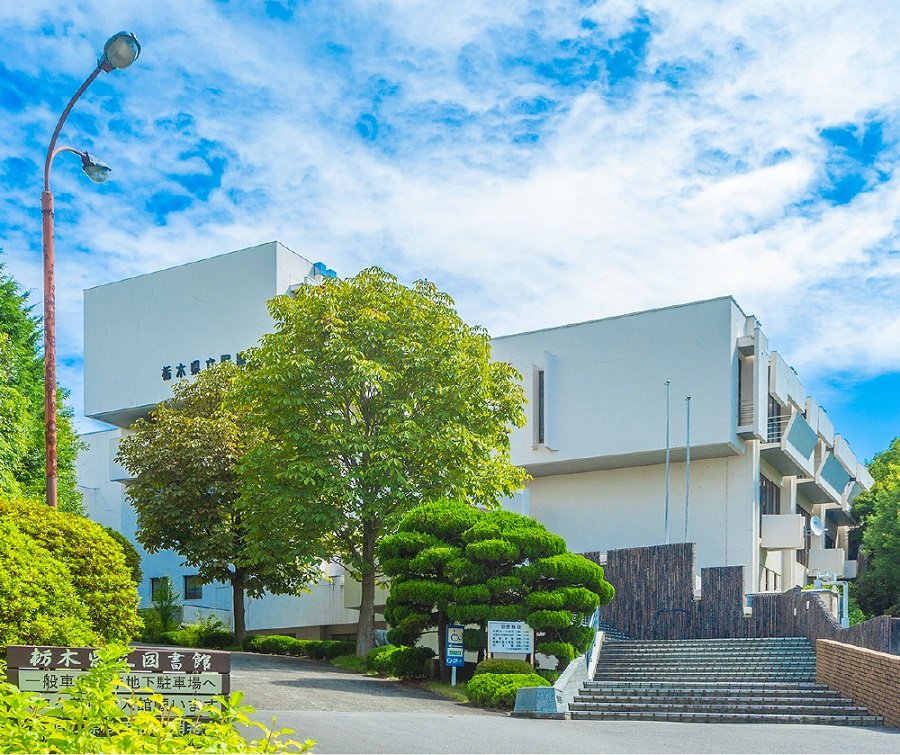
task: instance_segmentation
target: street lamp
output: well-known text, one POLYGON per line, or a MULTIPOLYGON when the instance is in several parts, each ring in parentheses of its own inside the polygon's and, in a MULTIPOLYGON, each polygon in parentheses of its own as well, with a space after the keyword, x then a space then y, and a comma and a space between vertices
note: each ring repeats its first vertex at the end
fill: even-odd
POLYGON ((93 182, 101 183, 108 179, 110 167, 88 153, 64 146, 57 148, 56 143, 62 127, 77 100, 100 73, 129 67, 139 56, 141 48, 135 35, 124 31, 111 36, 107 41, 95 68, 68 103, 55 128, 47 152, 44 167, 44 187, 41 199, 42 216, 44 292, 44 352, 45 368, 44 383, 45 405, 45 452, 47 504, 56 509, 58 498, 56 400, 56 337, 55 304, 54 243, 54 204, 50 184, 51 164, 58 153, 72 152, 81 158, 83 170, 93 182))

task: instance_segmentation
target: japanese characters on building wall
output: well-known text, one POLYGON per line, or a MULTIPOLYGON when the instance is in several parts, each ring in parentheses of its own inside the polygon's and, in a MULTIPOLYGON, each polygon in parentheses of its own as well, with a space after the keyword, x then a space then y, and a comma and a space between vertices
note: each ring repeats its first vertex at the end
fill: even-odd
MULTIPOLYGON (((200 373, 202 368, 200 364, 204 363, 207 369, 218 362, 232 362, 232 354, 221 354, 218 360, 213 357, 209 357, 205 360, 195 359, 190 361, 189 366, 181 362, 175 365, 170 364, 161 366, 161 380, 168 381, 175 379, 187 378, 189 373, 191 375, 196 375, 200 373)), ((244 350, 236 353, 235 362, 238 366, 244 365, 246 362, 244 350)))

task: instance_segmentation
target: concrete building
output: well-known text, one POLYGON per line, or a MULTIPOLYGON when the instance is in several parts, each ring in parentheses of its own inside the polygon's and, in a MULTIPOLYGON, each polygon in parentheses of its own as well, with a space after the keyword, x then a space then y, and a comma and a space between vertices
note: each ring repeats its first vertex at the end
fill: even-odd
MULTIPOLYGON (((573 551, 594 551, 662 543, 666 537, 666 380, 670 393, 669 542, 685 540, 687 396, 691 397, 690 495, 686 538, 697 543, 697 567, 744 565, 746 593, 781 590, 806 583, 816 572, 852 577, 856 566, 846 549, 849 502, 872 481, 822 409, 805 392, 796 374, 769 345, 755 318, 744 314, 731 297, 705 301, 494 339, 493 358, 510 362, 524 375, 529 423, 512 434, 512 460, 533 476, 526 490, 508 502, 509 507, 531 515, 565 538, 573 551)), ((85 414, 115 427, 85 436, 89 448, 79 459, 79 479, 90 516, 133 537, 136 518, 123 493, 129 474, 113 461, 120 439, 130 425, 171 394, 171 384, 223 359, 235 360, 271 327, 266 301, 299 285, 316 284, 332 272, 274 242, 85 291, 85 414)), ((302 597, 268 597, 248 603, 247 628, 290 631, 304 637, 346 637, 355 631, 358 588, 339 567, 323 566, 328 577, 302 597)), ((176 553, 145 554, 142 599, 148 605, 155 581, 168 576, 185 598, 187 619, 197 610, 230 619, 230 587, 200 584, 176 553)))

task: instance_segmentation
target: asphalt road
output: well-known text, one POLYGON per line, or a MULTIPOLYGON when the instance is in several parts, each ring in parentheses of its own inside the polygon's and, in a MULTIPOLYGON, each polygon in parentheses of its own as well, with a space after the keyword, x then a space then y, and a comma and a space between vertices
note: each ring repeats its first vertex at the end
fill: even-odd
POLYGON ((295 739, 316 739, 315 753, 779 753, 900 753, 900 731, 856 727, 759 724, 689 724, 681 723, 530 720, 469 708, 404 683, 346 672, 317 661, 236 653, 232 656, 232 689, 245 691, 245 701, 257 708, 256 719, 268 725, 275 716, 278 726, 296 729, 295 739))

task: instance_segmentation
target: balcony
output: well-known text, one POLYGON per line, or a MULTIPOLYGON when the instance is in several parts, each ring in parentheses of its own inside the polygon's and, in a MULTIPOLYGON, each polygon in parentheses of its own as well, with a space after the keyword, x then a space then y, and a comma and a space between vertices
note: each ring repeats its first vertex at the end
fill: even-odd
POLYGON ((761 518, 761 548, 770 550, 799 549, 804 548, 805 530, 805 521, 802 514, 764 514, 761 518))
POLYGON ((818 439, 817 434, 795 408, 791 414, 782 414, 769 417, 768 425, 767 442, 761 448, 761 454, 764 459, 784 475, 808 477, 814 475, 813 459, 818 439))
POLYGON ((817 573, 822 574, 833 574, 840 578, 845 576, 845 565, 847 561, 844 548, 832 548, 834 549, 812 550, 809 551, 809 557, 808 570, 809 574, 813 575, 817 573))

